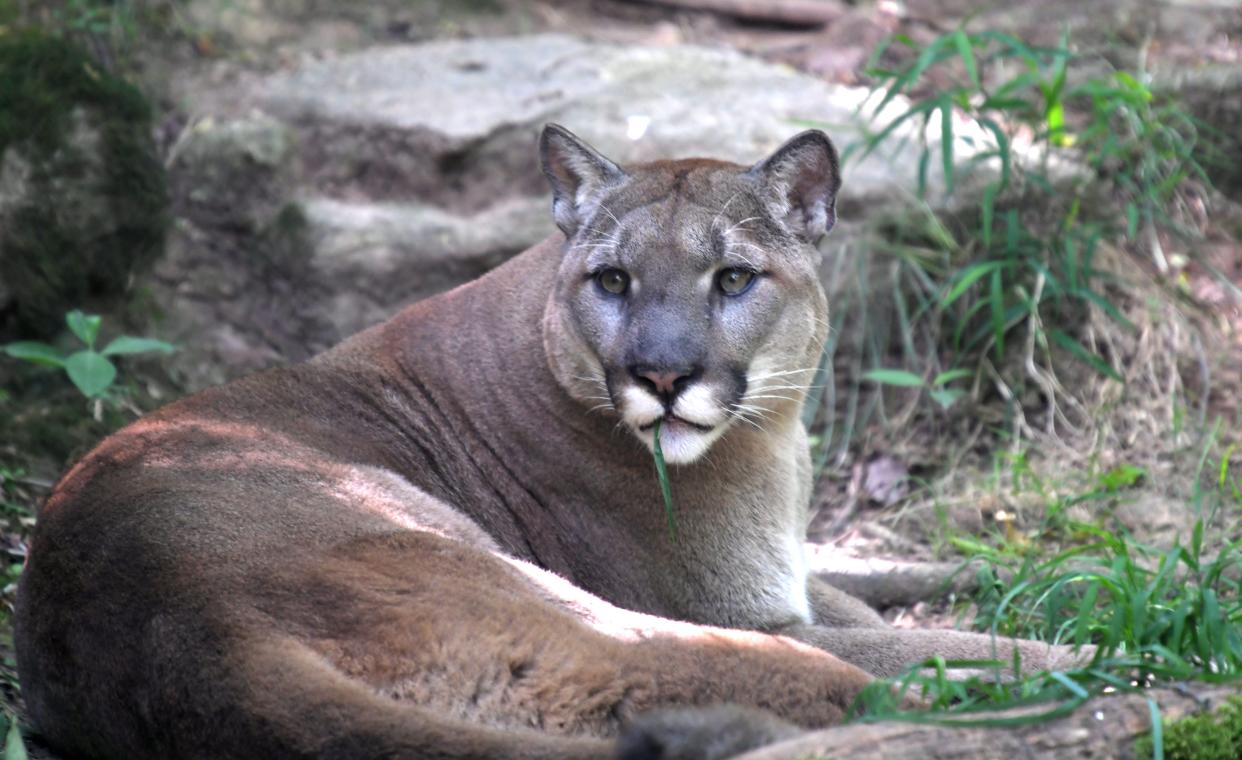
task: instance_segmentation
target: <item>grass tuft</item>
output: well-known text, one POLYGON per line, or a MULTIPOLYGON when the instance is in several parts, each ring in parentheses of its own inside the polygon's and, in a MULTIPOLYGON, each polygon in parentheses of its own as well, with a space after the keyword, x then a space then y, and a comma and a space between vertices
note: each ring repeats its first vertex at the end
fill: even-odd
MULTIPOLYGON (((977 726, 1007 726, 1035 723, 1068 714, 1088 700, 1108 691, 1134 692, 1156 685, 1190 682, 1226 683, 1242 676, 1242 539, 1214 544, 1207 537, 1220 532, 1217 520, 1242 510, 1241 480, 1230 472, 1228 452, 1213 472, 1206 467, 1206 453, 1216 441, 1208 439, 1188 508, 1197 516, 1190 533, 1164 548, 1147 545, 1131 537, 1051 513, 1023 554, 1004 545, 994 550, 980 540, 961 544, 972 552, 971 565, 983 565, 984 582, 975 599, 975 627, 995 635, 1036 639, 1065 645, 1098 647, 1091 662, 1063 672, 1022 673, 1021 662, 952 662, 933 657, 897 677, 874 684, 859 697, 861 720, 899 719, 917 722, 977 726), (1037 704, 1045 709, 999 720, 981 713, 1037 704), (1036 547, 1053 536, 1069 537, 1069 545, 1042 559, 1036 547), (915 713, 902 710, 900 699, 916 693, 932 710, 915 713)), ((1156 730, 1151 740, 1157 749, 1180 742, 1156 730)))

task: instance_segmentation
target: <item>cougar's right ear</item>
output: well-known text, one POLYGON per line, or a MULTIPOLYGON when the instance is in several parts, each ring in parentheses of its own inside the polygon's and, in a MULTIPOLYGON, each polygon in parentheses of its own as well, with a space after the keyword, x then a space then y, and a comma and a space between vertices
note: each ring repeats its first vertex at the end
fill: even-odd
POLYGON ((568 238, 594 213, 602 195, 610 187, 615 185, 626 176, 622 169, 564 128, 555 124, 548 124, 543 129, 539 143, 539 148, 542 171, 548 179, 553 191, 553 217, 558 226, 568 238))
POLYGON ((812 244, 833 227, 836 221, 836 200, 841 184, 838 156, 830 138, 820 130, 807 130, 790 139, 771 156, 752 167, 747 174, 759 179, 772 214, 791 231, 812 244))

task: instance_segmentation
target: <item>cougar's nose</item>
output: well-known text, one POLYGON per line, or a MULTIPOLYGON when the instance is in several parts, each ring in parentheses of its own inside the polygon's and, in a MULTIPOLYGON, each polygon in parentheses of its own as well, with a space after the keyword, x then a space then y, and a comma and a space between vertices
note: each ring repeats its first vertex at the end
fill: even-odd
POLYGON ((635 365, 630 368, 631 375, 644 387, 659 397, 666 403, 671 403, 681 391, 698 372, 697 368, 656 368, 640 365, 635 365))

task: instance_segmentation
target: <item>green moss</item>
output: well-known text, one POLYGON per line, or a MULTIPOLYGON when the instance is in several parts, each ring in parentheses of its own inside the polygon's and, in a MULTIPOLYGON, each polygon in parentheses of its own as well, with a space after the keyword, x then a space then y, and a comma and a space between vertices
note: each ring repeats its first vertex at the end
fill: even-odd
POLYGON ((302 208, 296 204, 286 204, 267 227, 258 234, 258 242, 253 251, 265 276, 271 277, 282 276, 295 278, 306 271, 312 246, 309 241, 309 223, 302 208))
POLYGON ((151 109, 141 93, 126 82, 95 67, 83 49, 65 39, 33 30, 0 35, 0 178, 10 199, 0 205, 0 278, 8 284, 14 302, 9 304, 10 331, 26 336, 47 334, 60 327, 60 315, 71 308, 106 301, 124 293, 134 274, 150 265, 162 250, 168 217, 168 198, 163 167, 151 142, 151 109))
MULTIPOLYGON (((1163 727, 1164 757, 1168 760, 1236 760, 1242 756, 1242 695, 1229 698, 1217 711, 1187 717, 1175 722, 1166 722, 1163 727)), ((1143 737, 1135 744, 1135 758, 1151 758, 1154 754, 1154 747, 1150 737, 1143 737)))

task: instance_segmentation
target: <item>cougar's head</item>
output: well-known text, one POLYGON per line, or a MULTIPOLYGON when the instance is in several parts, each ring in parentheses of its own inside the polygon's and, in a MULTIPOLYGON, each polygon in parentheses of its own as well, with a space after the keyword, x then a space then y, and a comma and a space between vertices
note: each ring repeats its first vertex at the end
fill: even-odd
POLYGON ((732 427, 768 431, 795 422, 807 385, 811 383, 827 329, 827 302, 817 276, 818 254, 813 244, 834 225, 839 176, 837 156, 829 137, 817 130, 800 133, 767 158, 750 167, 709 160, 671 161, 620 167, 557 125, 548 125, 540 138, 541 165, 553 188, 553 216, 566 238, 559 275, 544 316, 545 347, 556 379, 578 401, 605 414, 615 413, 637 438, 652 448, 658 420, 663 454, 672 463, 692 463, 732 427))

